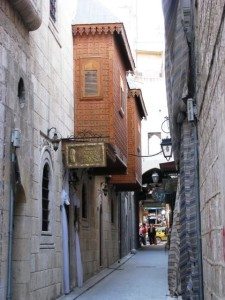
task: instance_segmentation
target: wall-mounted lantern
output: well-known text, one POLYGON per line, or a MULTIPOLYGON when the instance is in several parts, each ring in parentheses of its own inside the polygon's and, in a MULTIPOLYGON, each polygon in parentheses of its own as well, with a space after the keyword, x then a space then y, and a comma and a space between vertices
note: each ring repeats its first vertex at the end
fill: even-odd
POLYGON ((53 127, 49 129, 48 128, 47 135, 48 137, 52 143, 54 151, 57 151, 59 147, 59 142, 60 144, 61 138, 60 139, 59 134, 56 129, 57 128, 53 127), (53 136, 51 137, 50 135, 52 130, 54 130, 53 136))

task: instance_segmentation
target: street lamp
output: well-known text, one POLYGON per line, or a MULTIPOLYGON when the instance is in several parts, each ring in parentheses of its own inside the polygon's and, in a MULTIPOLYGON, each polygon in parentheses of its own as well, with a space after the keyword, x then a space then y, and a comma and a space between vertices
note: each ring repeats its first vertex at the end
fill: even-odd
POLYGON ((160 143, 162 150, 163 154, 167 161, 169 161, 172 156, 172 145, 171 138, 170 138, 166 137, 168 138, 162 139, 161 145, 160 143))
POLYGON ((153 183, 158 183, 159 178, 159 174, 155 172, 152 174, 152 177, 153 183))
POLYGON ((48 129, 47 134, 48 137, 52 143, 54 151, 57 151, 59 146, 59 144, 61 140, 62 139, 58 137, 58 133, 55 127, 51 127, 53 128, 48 129), (50 138, 50 133, 53 129, 54 131, 52 138, 50 138))

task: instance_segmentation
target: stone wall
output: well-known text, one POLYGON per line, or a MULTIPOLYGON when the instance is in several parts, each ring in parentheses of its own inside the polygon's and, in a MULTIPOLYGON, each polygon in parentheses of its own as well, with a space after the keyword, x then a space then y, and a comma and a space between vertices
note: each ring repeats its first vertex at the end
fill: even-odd
POLYGON ((12 290, 14 299, 54 299, 63 292, 62 277, 60 206, 60 195, 62 183, 62 161, 60 151, 54 152, 51 144, 45 137, 49 128, 56 127, 63 137, 69 135, 73 132, 73 102, 72 37, 71 24, 74 8, 74 1, 57 2, 56 23, 52 22, 49 16, 49 1, 42 1, 41 13, 42 17, 42 26, 34 32, 29 32, 19 14, 6 0, 2 0, 0 4, 0 109, 0 158, 1 162, 0 173, 0 259, 0 299, 6 299, 7 274, 9 210, 9 195, 11 179, 10 174, 10 148, 11 132, 13 128, 20 128, 22 134, 21 147, 16 150, 18 161, 22 186, 25 192, 25 202, 15 202, 14 219, 13 257, 13 275, 12 290), (51 166, 51 204, 50 229, 49 236, 44 236, 41 230, 41 216, 42 210, 41 197, 43 166, 44 160, 48 160, 51 166), (25 103, 21 103, 18 98, 18 85, 20 78, 24 79, 25 103))
POLYGON ((86 183, 88 204, 87 211, 87 218, 82 218, 82 209, 80 209, 79 216, 79 232, 80 236, 82 260, 84 272, 84 280, 86 280, 104 268, 109 266, 119 258, 118 239, 118 204, 114 190, 109 188, 106 196, 102 191, 102 185, 105 181, 104 176, 83 176, 83 179, 77 189, 77 194, 81 201, 81 208, 82 206, 82 184, 86 183), (113 221, 111 217, 112 206, 113 206, 113 221), (113 200, 113 205, 110 204, 113 200))
POLYGON ((197 46, 196 50, 197 74, 197 99, 199 119, 198 129, 199 141, 200 177, 200 190, 201 212, 202 234, 203 268, 203 275, 205 299, 225 299, 224 281, 225 271, 225 188, 224 180, 225 176, 225 162, 224 158, 225 144, 225 125, 224 121, 225 107, 225 71, 224 67, 225 55, 224 41, 225 37, 224 22, 225 1, 204 1, 198 1, 196 15, 196 36, 197 46))

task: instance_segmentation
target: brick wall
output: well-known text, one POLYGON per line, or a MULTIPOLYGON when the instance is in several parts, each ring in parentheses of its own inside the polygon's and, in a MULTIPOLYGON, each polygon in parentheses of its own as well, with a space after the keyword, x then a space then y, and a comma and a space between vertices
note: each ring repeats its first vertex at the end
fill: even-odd
MULTIPOLYGON (((114 112, 114 120, 113 125, 115 129, 114 132, 114 139, 115 143, 120 149, 122 153, 126 158, 127 156, 127 112, 125 109, 124 113, 125 114, 121 116, 120 112, 121 108, 120 87, 120 76, 121 76, 124 86, 124 91, 127 96, 128 91, 127 90, 126 71, 120 52, 120 51, 116 46, 116 44, 114 44, 114 49, 113 72, 113 88, 114 112)), ((127 102, 126 104, 126 110, 127 108, 127 102)))
POLYGON ((128 143, 127 141, 128 155, 127 170, 125 175, 113 175, 111 182, 114 184, 124 184, 124 188, 128 190, 133 189, 139 188, 139 184, 137 184, 137 181, 142 182, 141 163, 141 158, 137 157, 137 155, 141 155, 142 152, 138 153, 138 147, 141 151, 141 130, 141 120, 138 109, 135 96, 133 97, 129 96, 127 100, 127 113, 128 143))

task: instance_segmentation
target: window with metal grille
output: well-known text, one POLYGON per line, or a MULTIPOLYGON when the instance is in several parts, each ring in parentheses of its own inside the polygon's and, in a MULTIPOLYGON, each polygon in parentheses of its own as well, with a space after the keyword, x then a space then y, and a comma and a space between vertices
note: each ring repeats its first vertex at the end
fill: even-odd
POLYGON ((82 218, 87 218, 87 193, 85 185, 83 185, 82 190, 82 218))
POLYGON ((120 77, 120 107, 121 105, 120 110, 121 117, 122 116, 124 116, 126 109, 126 93, 123 80, 121 76, 120 77))
POLYGON ((49 229, 49 211, 50 213, 49 206, 49 165, 46 163, 43 170, 42 187, 42 231, 48 231, 49 229))
POLYGON ((98 74, 97 70, 85 70, 84 78, 85 82, 85 95, 88 96, 97 96, 98 94, 98 74))
POLYGON ((22 78, 20 78, 18 85, 18 95, 20 107, 23 108, 25 104, 25 91, 24 82, 22 78))
POLYGON ((50 0, 50 16, 53 21, 56 22, 56 0, 50 0))
POLYGON ((126 106, 126 96, 125 92, 122 88, 121 86, 120 90, 120 94, 121 104, 121 108, 123 112, 125 112, 126 106))

